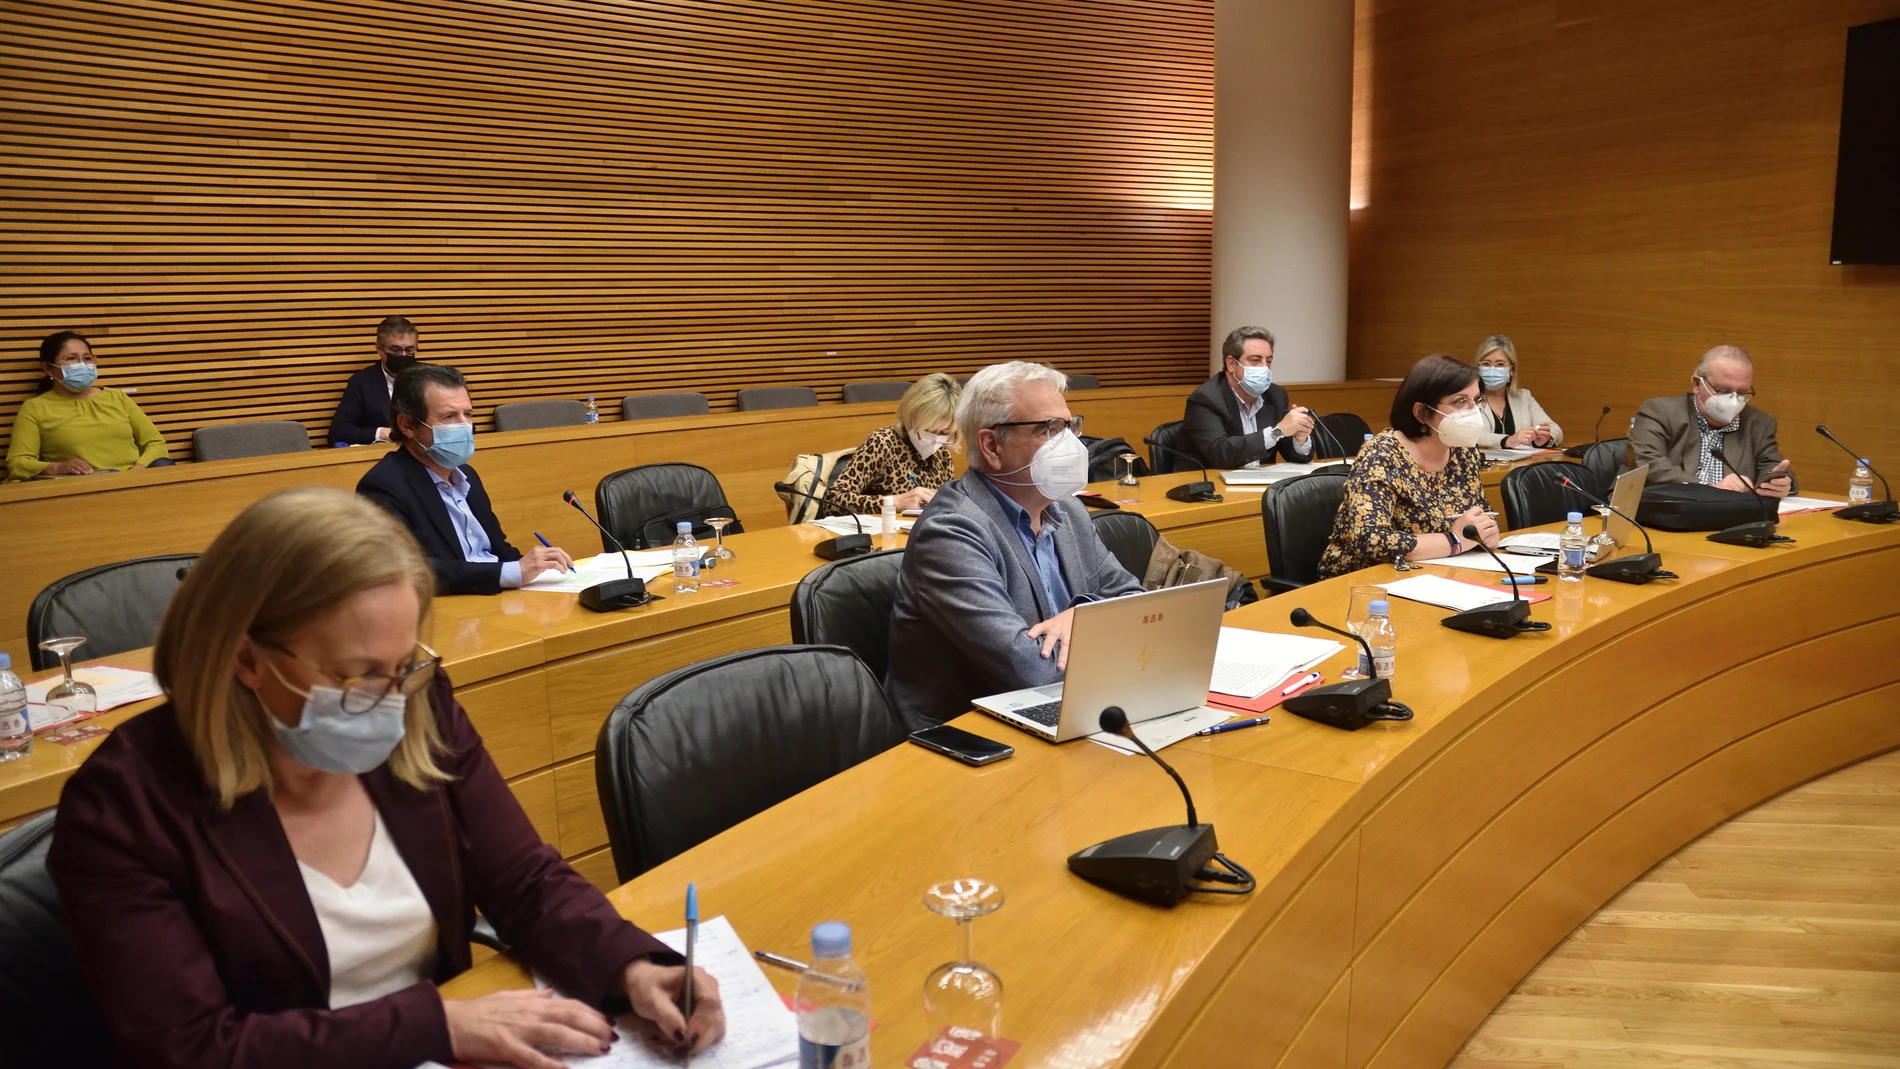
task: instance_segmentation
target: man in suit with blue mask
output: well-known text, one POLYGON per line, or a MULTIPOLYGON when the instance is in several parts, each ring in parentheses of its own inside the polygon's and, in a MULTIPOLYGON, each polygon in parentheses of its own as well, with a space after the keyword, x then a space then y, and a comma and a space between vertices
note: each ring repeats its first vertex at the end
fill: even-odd
POLYGON ((463 375, 454 368, 419 363, 396 375, 390 401, 391 439, 400 446, 386 455, 362 477, 355 489, 403 522, 421 546, 434 571, 439 594, 491 594, 525 585, 543 572, 571 570, 571 557, 559 548, 537 545, 524 554, 507 541, 478 475, 469 463, 475 449, 472 402, 463 375))
POLYGON ((1313 435, 1316 421, 1309 409, 1291 405, 1284 387, 1273 382, 1274 336, 1264 328, 1243 325, 1228 334, 1222 344, 1223 369, 1191 394, 1186 404, 1181 436, 1189 456, 1210 468, 1230 470, 1280 460, 1302 464, 1314 460, 1313 435))
POLYGON ((985 367, 968 381, 959 400, 955 421, 969 457, 969 471, 937 491, 910 534, 894 597, 888 690, 896 707, 914 729, 968 712, 973 698, 1062 680, 1075 604, 1138 592, 1142 587, 1103 544, 1084 506, 1073 495, 1087 484, 1087 449, 1077 437, 1080 420, 1072 416, 1064 398, 1067 378, 1051 367, 1022 361, 985 367))

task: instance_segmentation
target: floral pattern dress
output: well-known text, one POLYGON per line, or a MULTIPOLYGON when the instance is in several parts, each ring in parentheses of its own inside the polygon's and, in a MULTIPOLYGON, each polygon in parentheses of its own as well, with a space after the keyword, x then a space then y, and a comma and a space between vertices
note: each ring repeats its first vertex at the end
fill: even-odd
POLYGON ((1453 518, 1484 501, 1481 482, 1482 456, 1476 448, 1453 448, 1444 470, 1434 473, 1422 470, 1390 427, 1365 444, 1352 465, 1328 545, 1319 563, 1320 576, 1328 578, 1393 560, 1414 550, 1420 535, 1447 533, 1453 518))

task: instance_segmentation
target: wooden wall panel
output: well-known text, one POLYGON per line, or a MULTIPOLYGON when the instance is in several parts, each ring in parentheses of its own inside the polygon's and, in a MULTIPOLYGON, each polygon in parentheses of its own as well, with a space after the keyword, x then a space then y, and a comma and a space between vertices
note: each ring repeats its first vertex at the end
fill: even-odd
POLYGON ((1438 350, 1471 360, 1480 338, 1503 331, 1519 344, 1524 382, 1574 439, 1587 440, 1601 405, 1613 405, 1604 434, 1621 435, 1642 399, 1684 391, 1697 356, 1715 343, 1739 343, 1756 357, 1759 405, 1782 423, 1780 442, 1808 489, 1843 494, 1851 461, 1812 430, 1824 422, 1857 448, 1900 470, 1900 363, 1892 353, 1900 316, 1900 267, 1830 266, 1828 258, 1846 27, 1900 15, 1900 0, 1679 0, 1673 3, 1483 0, 1361 0, 1361 94, 1370 126, 1361 145, 1366 182, 1354 221, 1349 369, 1353 377, 1402 375, 1416 357, 1438 350))
POLYGON ((348 375, 372 358, 373 324, 390 313, 420 324, 424 357, 469 371, 479 409, 528 398, 598 396, 609 420, 626 392, 703 389, 719 409, 743 386, 802 382, 833 401, 842 382, 970 370, 1003 357, 1037 358, 1120 385, 1191 383, 1205 376, 1211 164, 1212 3, 795 0, 289 2, 116 0, 0 0, 0 354, 0 437, 35 381, 33 346, 54 329, 81 328, 95 339, 105 384, 131 388, 182 457, 194 426, 237 419, 298 419, 320 436, 348 375))

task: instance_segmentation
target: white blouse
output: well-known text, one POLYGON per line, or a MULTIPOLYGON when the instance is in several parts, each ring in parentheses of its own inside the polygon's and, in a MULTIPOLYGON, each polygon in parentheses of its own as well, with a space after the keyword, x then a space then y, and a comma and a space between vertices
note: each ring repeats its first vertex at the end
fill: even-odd
POLYGON ((384 997, 432 976, 437 947, 437 926, 431 908, 391 839, 381 816, 377 811, 367 864, 357 880, 346 888, 318 870, 299 862, 299 868, 315 911, 328 952, 330 971, 330 1008, 339 1009, 384 997))

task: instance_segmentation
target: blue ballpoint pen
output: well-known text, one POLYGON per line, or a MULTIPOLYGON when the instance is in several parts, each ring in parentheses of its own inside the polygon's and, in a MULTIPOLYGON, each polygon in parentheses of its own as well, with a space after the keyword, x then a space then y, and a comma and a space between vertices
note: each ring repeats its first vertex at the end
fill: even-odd
MULTIPOLYGON (((537 530, 533 535, 545 548, 554 548, 537 530)), ((576 568, 571 567, 567 570, 571 573, 578 572, 576 568)))
MULTIPOLYGON (((689 882, 686 899, 685 916, 685 975, 683 983, 682 1014, 689 1028, 694 1011, 694 987, 695 947, 699 917, 696 893, 696 884, 689 882)), ((687 1038, 686 1064, 691 1065, 690 1032, 687 1038)))
POLYGON ((1226 722, 1195 732, 1195 736, 1209 736, 1231 731, 1244 729, 1269 724, 1270 716, 1260 716, 1261 717, 1226 722))

